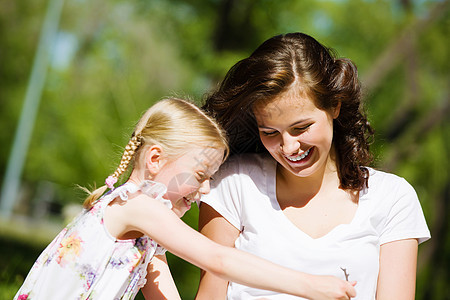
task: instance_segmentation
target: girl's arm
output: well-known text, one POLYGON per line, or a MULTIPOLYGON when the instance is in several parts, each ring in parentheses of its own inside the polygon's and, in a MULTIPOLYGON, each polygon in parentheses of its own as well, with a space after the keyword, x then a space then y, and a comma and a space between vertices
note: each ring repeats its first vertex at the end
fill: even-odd
POLYGON ((147 283, 141 290, 146 300, 147 299, 157 300, 159 299, 163 300, 168 299, 181 299, 178 292, 170 272, 165 255, 157 255, 159 256, 154 256, 147 268, 147 283))
POLYGON ((356 294, 352 284, 331 276, 315 276, 285 268, 242 251, 220 245, 210 240, 187 225, 182 221, 170 210, 161 203, 144 195, 140 195, 129 200, 122 206, 123 212, 127 217, 126 230, 131 231, 137 230, 149 236, 172 253, 197 266, 221 278, 257 288, 271 290, 282 293, 290 294, 312 299, 348 299, 356 294))
MULTIPOLYGON (((239 230, 232 225, 215 210, 207 204, 201 203, 200 207, 199 222, 199 229, 201 233, 215 242, 225 246, 234 247, 235 241, 239 235, 239 230)), ((197 300, 221 299, 225 299, 227 293, 228 281, 222 279, 208 272, 202 270, 199 288, 196 297, 197 300)))
POLYGON ((417 264, 418 243, 416 239, 406 239, 383 244, 380 248, 380 269, 379 273, 376 299, 379 300, 392 299, 407 300, 411 300, 415 299, 416 268, 417 264))

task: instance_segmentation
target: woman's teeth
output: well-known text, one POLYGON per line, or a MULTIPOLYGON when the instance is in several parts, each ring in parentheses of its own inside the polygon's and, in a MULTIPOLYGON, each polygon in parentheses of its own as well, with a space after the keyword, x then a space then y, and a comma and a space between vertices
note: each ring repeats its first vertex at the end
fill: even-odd
POLYGON ((286 156, 286 158, 290 161, 296 162, 301 160, 305 158, 309 153, 311 149, 311 148, 309 149, 300 155, 294 156, 289 156, 291 157, 286 156))

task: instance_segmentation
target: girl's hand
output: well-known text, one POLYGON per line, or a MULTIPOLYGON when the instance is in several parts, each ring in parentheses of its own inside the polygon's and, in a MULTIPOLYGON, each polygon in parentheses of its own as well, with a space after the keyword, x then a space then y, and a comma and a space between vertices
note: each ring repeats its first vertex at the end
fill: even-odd
POLYGON ((356 296, 356 291, 354 287, 356 285, 356 281, 349 282, 345 281, 333 276, 325 276, 311 275, 311 280, 309 286, 312 292, 308 293, 309 299, 320 300, 334 300, 349 299, 356 296))

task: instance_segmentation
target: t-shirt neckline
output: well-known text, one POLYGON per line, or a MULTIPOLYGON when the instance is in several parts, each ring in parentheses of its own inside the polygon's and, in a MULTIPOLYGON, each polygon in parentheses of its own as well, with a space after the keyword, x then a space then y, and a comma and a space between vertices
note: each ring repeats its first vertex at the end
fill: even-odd
POLYGON ((367 193, 363 191, 359 192, 358 206, 352 220, 348 223, 338 224, 324 235, 317 238, 312 237, 294 224, 289 219, 284 213, 279 204, 276 194, 276 172, 277 162, 271 157, 266 157, 264 164, 266 165, 267 177, 267 193, 272 206, 275 207, 273 211, 279 221, 285 224, 286 228, 290 228, 292 232, 301 238, 314 242, 320 242, 331 241, 338 237, 340 232, 347 231, 359 221, 364 201, 363 201, 367 193))

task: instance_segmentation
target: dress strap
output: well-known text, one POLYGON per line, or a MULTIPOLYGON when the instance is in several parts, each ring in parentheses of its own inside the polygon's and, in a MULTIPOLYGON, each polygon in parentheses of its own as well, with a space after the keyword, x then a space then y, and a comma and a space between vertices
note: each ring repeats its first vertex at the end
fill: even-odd
POLYGON ((157 200, 161 202, 170 209, 173 207, 171 201, 163 198, 164 194, 168 191, 165 185, 161 183, 149 180, 145 180, 138 185, 132 182, 128 182, 116 188, 104 196, 110 198, 110 202, 111 201, 119 196, 123 201, 128 201, 129 195, 140 191, 148 196, 157 200))

